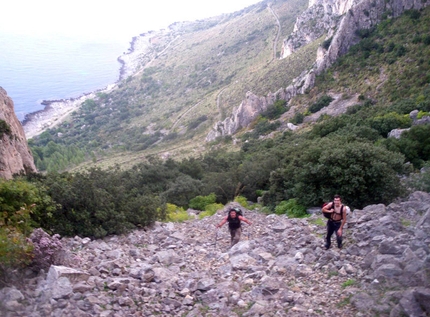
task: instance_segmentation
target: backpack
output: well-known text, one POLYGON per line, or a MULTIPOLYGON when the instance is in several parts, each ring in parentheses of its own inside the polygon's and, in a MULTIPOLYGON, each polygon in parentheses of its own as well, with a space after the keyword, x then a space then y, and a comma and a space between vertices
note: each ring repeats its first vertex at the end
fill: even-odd
POLYGON ((228 213, 228 216, 231 211, 235 211, 238 217, 239 216, 243 216, 243 213, 241 209, 237 207, 233 207, 235 208, 230 208, 227 213, 228 213))
MULTIPOLYGON (((324 217, 328 219, 331 219, 332 215, 332 213, 330 213, 322 212, 324 217)), ((344 206, 342 203, 340 212, 341 218, 340 220, 344 219, 343 218, 343 210, 344 206)), ((331 203, 332 203, 332 206, 334 206, 334 202, 325 202, 322 207, 323 208, 327 205, 331 203)))

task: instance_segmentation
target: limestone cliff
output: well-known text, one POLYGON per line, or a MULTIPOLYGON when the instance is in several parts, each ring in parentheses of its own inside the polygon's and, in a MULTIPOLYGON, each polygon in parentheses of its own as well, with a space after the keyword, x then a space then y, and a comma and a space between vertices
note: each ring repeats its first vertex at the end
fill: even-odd
POLYGON ((393 17, 399 17, 405 10, 414 9, 421 9, 429 5, 430 1, 411 0, 310 0, 308 9, 297 18, 293 32, 283 43, 281 59, 293 54, 299 48, 325 35, 326 40, 331 44, 326 48, 320 47, 315 58, 314 66, 309 71, 305 71, 286 88, 279 88, 275 94, 269 93, 268 97, 255 96, 252 92, 248 92, 245 99, 233 112, 230 117, 221 122, 217 122, 207 136, 205 141, 212 141, 219 136, 230 135, 242 128, 246 127, 263 111, 278 98, 288 101, 293 97, 304 92, 314 86, 315 75, 319 74, 332 65, 338 58, 346 53, 351 46, 357 43, 360 39, 356 31, 363 29, 368 29, 378 24, 384 15, 388 14, 393 17))
POLYGON ((14 105, 12 100, 4 89, 0 86, 0 178, 11 179, 14 174, 22 172, 26 173, 31 172, 37 172, 32 155, 27 143, 23 128, 14 111, 14 105))

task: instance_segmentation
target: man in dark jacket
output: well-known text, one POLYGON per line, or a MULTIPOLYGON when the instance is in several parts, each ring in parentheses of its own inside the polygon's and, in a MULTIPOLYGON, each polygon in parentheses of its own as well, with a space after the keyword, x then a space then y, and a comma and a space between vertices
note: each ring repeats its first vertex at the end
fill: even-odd
POLYGON ((253 224, 250 221, 241 215, 238 215, 236 210, 235 209, 231 209, 228 214, 217 226, 217 228, 219 228, 225 224, 227 221, 229 224, 229 229, 231 237, 231 246, 232 246, 239 242, 241 235, 241 221, 244 221, 249 225, 253 224))

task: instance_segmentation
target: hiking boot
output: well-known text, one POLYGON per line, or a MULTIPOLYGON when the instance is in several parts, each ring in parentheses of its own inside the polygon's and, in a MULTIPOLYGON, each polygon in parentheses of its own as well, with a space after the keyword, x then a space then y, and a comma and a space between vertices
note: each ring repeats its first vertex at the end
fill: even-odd
POLYGON ((341 249, 342 249, 342 245, 338 245, 338 248, 341 249))
POLYGON ((328 250, 330 247, 330 245, 326 244, 324 246, 325 250, 328 250))

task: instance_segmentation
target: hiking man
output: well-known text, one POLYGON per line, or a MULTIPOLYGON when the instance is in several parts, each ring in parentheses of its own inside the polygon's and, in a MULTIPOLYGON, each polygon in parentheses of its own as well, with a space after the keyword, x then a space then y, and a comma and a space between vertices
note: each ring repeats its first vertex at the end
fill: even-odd
POLYGON ((334 201, 329 203, 322 208, 322 212, 331 214, 327 222, 327 233, 325 247, 326 251, 330 248, 331 242, 331 237, 334 232, 336 232, 336 237, 338 248, 341 249, 342 247, 342 231, 346 221, 347 214, 345 206, 341 204, 341 199, 339 195, 334 195, 334 201))
POLYGON ((241 221, 244 221, 249 225, 253 224, 250 221, 241 215, 239 215, 237 210, 235 209, 230 209, 230 210, 227 216, 223 218, 223 220, 217 225, 217 229, 221 227, 227 222, 228 222, 230 234, 231 236, 231 246, 232 246, 239 242, 241 235, 241 221))

